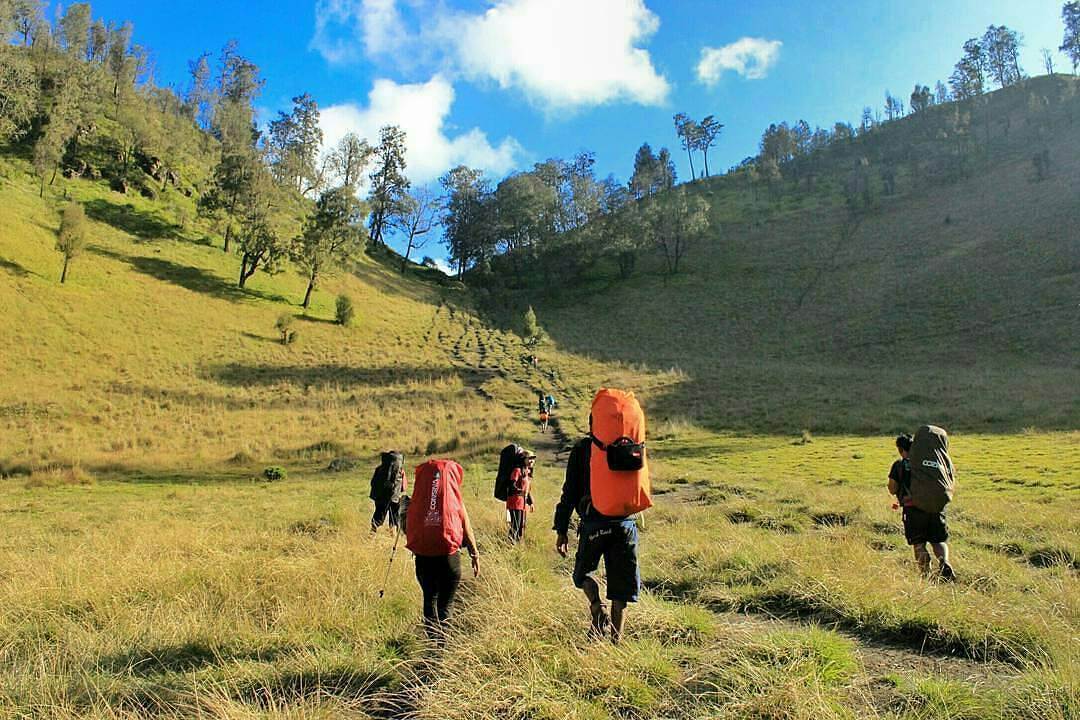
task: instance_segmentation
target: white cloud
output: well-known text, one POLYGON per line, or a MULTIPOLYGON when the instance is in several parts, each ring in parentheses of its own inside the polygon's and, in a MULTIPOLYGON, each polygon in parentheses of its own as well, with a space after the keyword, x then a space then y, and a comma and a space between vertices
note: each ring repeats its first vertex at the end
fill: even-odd
POLYGON ((514 168, 522 151, 520 144, 511 137, 504 138, 498 145, 492 145, 483 131, 476 127, 452 137, 447 134, 445 124, 454 100, 454 89, 444 77, 437 75, 426 83, 400 84, 388 79, 377 79, 369 94, 367 106, 350 103, 335 105, 321 109, 321 124, 324 134, 324 147, 333 147, 347 132, 353 132, 375 144, 381 127, 391 124, 399 125, 406 132, 407 154, 407 175, 417 185, 433 181, 448 169, 458 164, 486 170, 495 175, 502 175, 514 168))
POLYGON ((702 48, 701 57, 696 69, 698 79, 709 86, 718 82, 723 72, 730 70, 749 80, 764 79, 771 68, 778 60, 782 42, 760 38, 743 37, 728 45, 718 48, 702 48))
POLYGON ((670 88, 667 82, 654 68, 648 51, 637 46, 656 32, 660 21, 640 0, 500 0, 479 16, 455 16, 443 20, 440 33, 452 41, 454 55, 462 72, 471 79, 492 79, 502 88, 521 88, 534 104, 546 107, 588 106, 623 100, 649 105, 663 104, 670 88))
POLYGON ((644 0, 491 0, 488 9, 480 14, 448 10, 439 0, 318 0, 316 7, 316 32, 311 44, 330 62, 352 62, 362 57, 393 60, 396 70, 426 63, 449 75, 460 75, 474 81, 493 81, 502 89, 520 89, 535 105, 548 109, 572 108, 622 101, 651 105, 663 104, 669 92, 668 80, 655 69, 649 52, 640 46, 659 29, 659 18, 646 7, 644 0))

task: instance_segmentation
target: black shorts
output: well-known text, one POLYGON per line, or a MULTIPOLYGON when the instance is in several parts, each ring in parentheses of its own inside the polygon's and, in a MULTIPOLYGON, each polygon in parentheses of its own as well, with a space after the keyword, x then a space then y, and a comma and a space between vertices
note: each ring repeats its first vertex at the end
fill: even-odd
POLYGON ((575 587, 582 588, 585 578, 598 569, 599 563, 603 557, 607 579, 607 599, 624 602, 636 602, 640 591, 640 576, 638 564, 638 535, 635 520, 629 519, 584 520, 579 527, 579 539, 573 576, 575 587))
POLYGON ((948 540, 949 534, 944 511, 936 513, 929 513, 914 507, 905 507, 903 511, 903 521, 906 541, 910 545, 928 543, 943 543, 948 540))

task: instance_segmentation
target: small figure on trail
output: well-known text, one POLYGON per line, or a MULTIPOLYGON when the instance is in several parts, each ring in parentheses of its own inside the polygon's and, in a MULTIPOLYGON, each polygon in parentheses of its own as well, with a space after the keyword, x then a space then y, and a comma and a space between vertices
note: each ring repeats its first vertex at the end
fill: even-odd
POLYGON ((372 475, 369 497, 374 502, 374 510, 371 520, 371 532, 375 534, 387 519, 390 530, 396 530, 399 523, 399 514, 402 497, 407 488, 404 470, 404 455, 397 451, 386 451, 381 454, 381 462, 372 475))
POLYGON ((506 507, 509 517, 508 538, 512 544, 516 544, 522 540, 527 522, 527 513, 532 511, 533 501, 531 494, 531 488, 536 455, 527 451, 521 458, 521 463, 516 465, 510 472, 508 492, 506 502, 506 507))
POLYGON ((544 396, 542 392, 538 392, 537 397, 537 409, 538 413, 544 412, 546 408, 546 404, 544 396))
POLYGON ((531 365, 535 368, 539 368, 539 361, 538 357, 534 354, 530 356, 530 361, 531 365))
POLYGON ((610 623, 611 640, 617 644, 621 639, 626 604, 637 601, 640 590, 640 574, 638 564, 638 528, 633 516, 651 506, 649 474, 645 450, 645 419, 640 406, 632 393, 602 388, 594 398, 589 422, 590 434, 575 445, 570 453, 561 497, 555 511, 556 551, 565 558, 568 553, 568 534, 572 515, 576 512, 579 517, 578 533, 579 537, 572 580, 589 600, 593 637, 603 638, 610 623), (610 619, 601 596, 600 586, 594 575, 603 558, 607 577, 607 598, 611 603, 610 619))
POLYGON ((544 399, 544 403, 546 408, 549 413, 556 407, 557 403, 553 395, 548 393, 544 399))
POLYGON ((912 547, 919 569, 926 577, 931 575, 931 557, 926 546, 928 542, 939 563, 939 576, 947 582, 957 579, 949 560, 948 538, 949 534, 944 508, 951 500, 955 491, 955 470, 948 452, 948 437, 946 431, 936 426, 926 425, 919 428, 914 437, 902 435, 895 441, 901 459, 894 464, 889 474, 888 491, 897 497, 902 513, 906 541, 912 547))
POLYGON ((444 641, 445 625, 451 614, 452 604, 461 579, 461 560, 459 551, 462 546, 469 550, 474 577, 479 575, 479 556, 469 517, 461 495, 463 471, 460 465, 452 460, 429 460, 416 468, 413 496, 408 508, 405 526, 407 541, 406 547, 415 554, 416 577, 423 593, 423 613, 425 628, 429 637, 437 642, 444 641))
POLYGON ((546 409, 542 409, 539 415, 540 425, 540 429, 542 433, 546 433, 548 427, 550 414, 546 409))

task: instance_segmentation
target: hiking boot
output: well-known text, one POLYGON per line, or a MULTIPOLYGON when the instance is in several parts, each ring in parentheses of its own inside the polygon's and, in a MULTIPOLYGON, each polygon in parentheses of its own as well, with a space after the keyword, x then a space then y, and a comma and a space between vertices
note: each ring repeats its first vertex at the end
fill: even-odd
POLYGON ((949 563, 942 563, 940 569, 940 578, 945 581, 950 582, 955 582, 957 578, 953 569, 949 563))
POLYGON ((591 605, 591 623, 590 636, 597 640, 601 640, 605 639, 609 622, 609 618, 604 605, 601 601, 591 605))

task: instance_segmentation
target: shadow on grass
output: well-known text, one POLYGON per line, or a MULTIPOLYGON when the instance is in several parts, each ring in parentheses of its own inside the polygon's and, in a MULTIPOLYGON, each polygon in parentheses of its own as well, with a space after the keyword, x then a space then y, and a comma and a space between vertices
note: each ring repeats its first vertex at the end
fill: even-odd
POLYGON ((110 225, 116 229, 144 240, 159 239, 182 239, 177 225, 162 219, 155 214, 139 210, 130 204, 122 205, 103 199, 94 199, 85 204, 86 214, 92 219, 110 225))
POLYGON ((19 277, 27 277, 34 274, 17 262, 0 257, 0 268, 9 272, 19 277))
POLYGON ((303 366, 290 366, 248 365, 237 362, 213 367, 207 370, 211 379, 228 386, 244 387, 288 384, 300 387, 337 386, 348 386, 355 385, 372 387, 398 385, 406 383, 433 383, 446 381, 457 377, 458 373, 450 367, 438 368, 403 365, 365 368, 334 364, 303 366))
POLYGON ((200 640, 195 640, 181 643, 145 648, 136 648, 101 658, 98 664, 102 669, 111 673, 144 677, 169 673, 187 673, 212 666, 229 664, 236 661, 248 661, 270 663, 301 649, 287 644, 270 644, 263 646, 244 647, 236 644, 218 644, 200 640))
POLYGON ((134 484, 159 485, 208 485, 243 482, 261 482, 263 478, 254 476, 250 469, 206 470, 147 468, 112 463, 92 466, 87 468, 94 476, 103 479, 134 484))
POLYGON ((91 251, 103 256, 128 263, 136 271, 162 281, 171 283, 191 291, 235 302, 248 298, 258 298, 274 302, 285 302, 285 298, 281 295, 240 288, 212 273, 200 268, 173 262, 162 258, 122 254, 97 246, 91 246, 91 251))
POLYGON ((297 320, 313 324, 337 325, 339 324, 335 319, 314 317, 309 315, 300 314, 295 316, 297 320))

